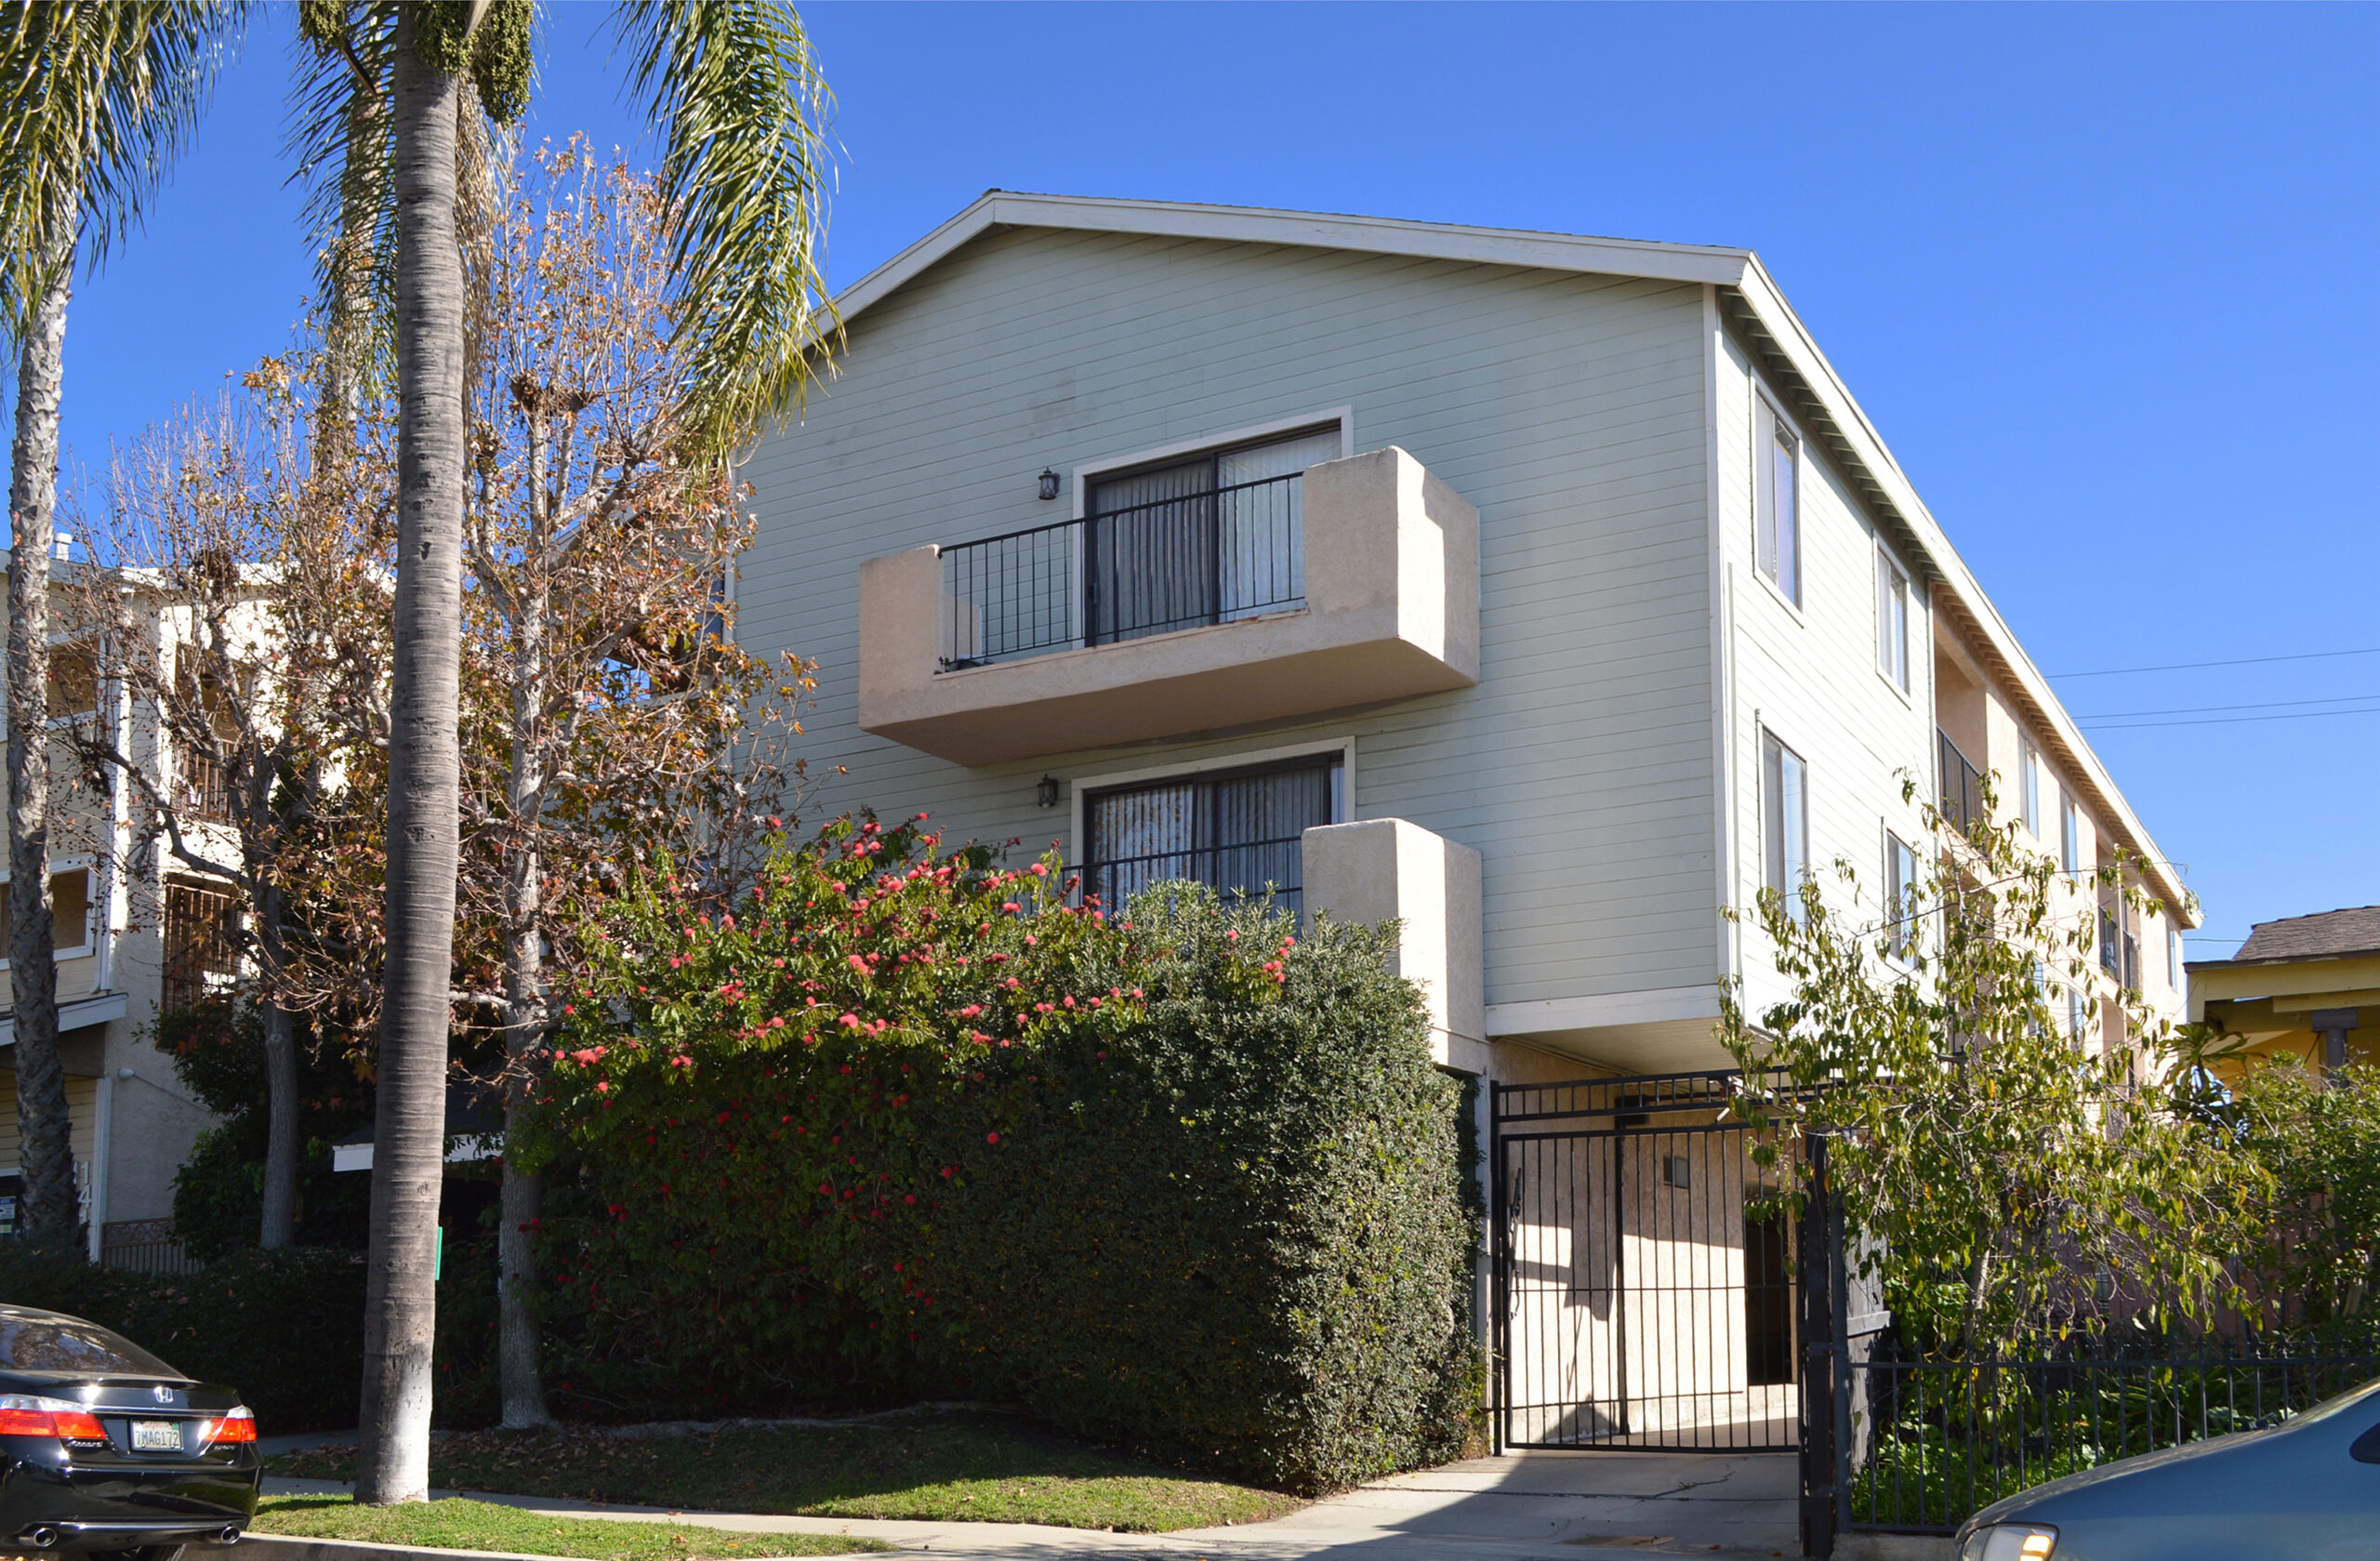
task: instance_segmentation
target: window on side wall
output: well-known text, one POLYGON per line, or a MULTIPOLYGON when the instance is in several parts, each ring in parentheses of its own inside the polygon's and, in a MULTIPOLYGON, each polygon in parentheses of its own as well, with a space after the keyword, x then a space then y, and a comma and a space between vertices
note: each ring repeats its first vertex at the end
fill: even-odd
POLYGON ((1885 836, 1885 880, 1890 948, 1895 955, 1906 956, 1912 946, 1918 923, 1916 908, 1910 903, 1917 882, 1917 860, 1914 849, 1888 831, 1885 836))
POLYGON ((2094 1003, 2087 994, 2081 989, 2069 988, 2068 994, 2068 1028, 2069 1039, 2079 1047, 2083 1046, 2094 1003))
POLYGON ((2167 972, 2169 987, 2177 992, 2183 987, 2182 935, 2177 925, 2169 928, 2167 945, 2167 972))
MULTIPOLYGON (((53 872, 50 881, 54 957, 61 959, 91 954, 95 944, 91 872, 88 866, 73 866, 53 872)), ((0 876, 0 969, 7 969, 12 928, 7 893, 7 879, 0 876)))
POLYGON ((2070 878, 2079 874, 2082 860, 2079 815, 2071 794, 2062 794, 2060 804, 2060 863, 2062 870, 2070 878))
POLYGON ((2028 834, 2037 840, 2041 838, 2040 809, 2040 762, 2038 751, 2028 737, 2020 740, 2019 789, 2021 821, 2028 834))
POLYGON ((1897 688, 1906 694, 1911 688, 1910 646, 1910 579, 1880 545, 1876 552, 1877 632, 1877 663, 1879 670, 1897 688))
POLYGON ((1754 396, 1754 499, 1757 565, 1788 600, 1800 606, 1798 543, 1798 439, 1781 415, 1764 397, 1754 396))
POLYGON ((1805 917, 1799 893, 1806 873, 1808 857, 1806 767, 1803 759, 1764 728, 1762 734, 1765 855, 1765 887, 1782 894, 1788 916, 1798 925, 1805 917))

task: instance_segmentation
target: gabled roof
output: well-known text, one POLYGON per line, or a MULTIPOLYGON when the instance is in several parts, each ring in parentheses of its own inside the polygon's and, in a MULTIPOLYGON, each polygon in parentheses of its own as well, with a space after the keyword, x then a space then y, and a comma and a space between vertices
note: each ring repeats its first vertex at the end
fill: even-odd
POLYGON ((837 309, 847 323, 974 239, 999 229, 1042 228, 1315 247, 1699 284, 1714 288, 1725 314, 1871 509, 1932 584, 1947 616, 2017 708, 2036 741, 2076 779, 2094 810, 2149 866, 2149 887, 2180 915, 2187 903, 2184 888, 2113 781, 1921 499, 1874 427, 1752 250, 1264 208, 1024 193, 992 190, 838 295, 837 309))
POLYGON ((2369 906, 2254 923, 2250 936, 2228 961, 2207 961, 2206 965, 2265 963, 2380 955, 2380 906, 2369 906))

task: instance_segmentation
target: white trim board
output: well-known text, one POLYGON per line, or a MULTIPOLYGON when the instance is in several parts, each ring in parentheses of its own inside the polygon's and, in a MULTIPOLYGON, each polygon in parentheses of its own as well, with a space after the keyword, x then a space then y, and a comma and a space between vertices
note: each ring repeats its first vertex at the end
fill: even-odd
MULTIPOLYGON (((128 995, 118 991, 58 1005, 58 1029, 60 1034, 123 1018, 128 1012, 128 995)), ((13 1044, 13 1017, 0 1018, 0 1046, 13 1044)))
POLYGON ((1718 1019, 1721 1010, 1716 984, 1538 1001, 1488 1005, 1485 1025, 1489 1038, 1521 1037, 1683 1020, 1718 1019))

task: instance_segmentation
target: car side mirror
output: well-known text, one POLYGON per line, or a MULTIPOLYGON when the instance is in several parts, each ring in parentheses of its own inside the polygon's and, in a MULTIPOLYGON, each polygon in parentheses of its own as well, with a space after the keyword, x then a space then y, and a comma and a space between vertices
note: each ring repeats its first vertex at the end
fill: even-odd
POLYGON ((2380 1465, 2380 1422, 2376 1422, 2364 1432, 2350 1445, 2349 1453, 2355 1461, 2380 1465))

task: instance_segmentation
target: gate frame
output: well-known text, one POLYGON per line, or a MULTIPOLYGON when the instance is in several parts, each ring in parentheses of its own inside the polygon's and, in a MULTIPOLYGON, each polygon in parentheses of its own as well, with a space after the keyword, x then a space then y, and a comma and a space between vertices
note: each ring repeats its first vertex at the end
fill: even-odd
MULTIPOLYGON (((1575 1137, 1610 1139, 1615 1172, 1620 1162, 1620 1147, 1640 1131, 1648 1137, 1665 1131, 1711 1131, 1715 1129, 1630 1129, 1620 1124, 1621 1115, 1712 1109, 1742 1090, 1745 1070, 1732 1067, 1509 1084, 1490 1078, 1485 1100, 1488 1130, 1484 1166, 1489 1183, 1488 1202, 1490 1285, 1488 1406, 1493 1450, 1500 1455, 1513 1449, 1558 1445, 1510 1440, 1514 1407, 1512 1387, 1514 1224, 1518 1213, 1511 1197, 1506 1151, 1509 1143, 1575 1137), (1507 1114, 1507 1096, 1569 1093, 1571 1104, 1589 1091, 1602 1094, 1604 1103, 1573 1109, 1507 1114), (1567 1121, 1609 1118, 1609 1128, 1543 1133, 1513 1133, 1509 1128, 1519 1123, 1567 1121)), ((1804 1464, 1805 1527, 1808 1503, 1810 1371, 1812 1357, 1797 1347, 1792 1383, 1796 1390, 1799 1434, 1792 1447, 1559 1445, 1560 1450, 1712 1452, 1726 1454, 1797 1451, 1804 1464)), ((1806 1211, 1794 1233, 1795 1256, 1788 1270, 1794 1293, 1790 1308, 1798 1345, 1808 1338, 1809 1264, 1814 1256, 1806 1211)), ((1614 1225, 1614 1316, 1620 1337, 1616 1356, 1620 1401, 1627 1403, 1625 1270, 1618 1225, 1614 1225)), ((1621 1184, 1615 1173, 1615 1197, 1621 1184)))

